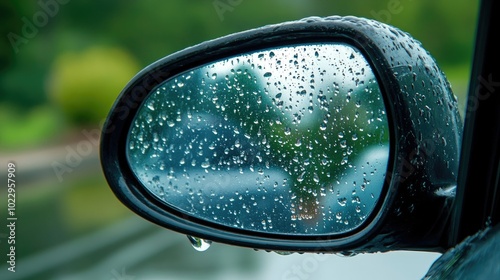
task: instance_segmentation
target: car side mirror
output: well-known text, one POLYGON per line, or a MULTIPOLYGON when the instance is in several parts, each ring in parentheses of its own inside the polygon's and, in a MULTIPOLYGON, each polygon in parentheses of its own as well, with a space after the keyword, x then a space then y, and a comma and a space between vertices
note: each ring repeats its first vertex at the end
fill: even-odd
POLYGON ((314 251, 339 252, 346 254, 404 249, 445 250, 447 243, 442 239, 450 215, 457 178, 461 127, 456 100, 445 77, 434 60, 417 41, 398 29, 372 20, 352 17, 313 18, 264 27, 227 36, 192 47, 163 58, 144 69, 127 85, 115 103, 103 128, 101 147, 101 162, 108 182, 117 197, 134 212, 157 224, 188 235, 196 246, 204 248, 203 239, 266 250, 310 252, 314 251))

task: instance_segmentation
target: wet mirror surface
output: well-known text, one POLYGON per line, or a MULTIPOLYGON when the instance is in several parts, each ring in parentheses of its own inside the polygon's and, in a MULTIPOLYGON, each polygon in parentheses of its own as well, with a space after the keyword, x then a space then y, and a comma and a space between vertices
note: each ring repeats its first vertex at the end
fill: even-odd
POLYGON ((389 128, 382 95, 373 71, 361 53, 349 45, 338 43, 326 43, 282 47, 233 57, 200 67, 176 76, 166 81, 153 91, 143 103, 133 121, 127 140, 127 157, 132 171, 149 192, 167 205, 185 214, 230 227, 268 233, 304 235, 312 235, 346 233, 360 226, 373 211, 380 198, 389 158, 389 128))

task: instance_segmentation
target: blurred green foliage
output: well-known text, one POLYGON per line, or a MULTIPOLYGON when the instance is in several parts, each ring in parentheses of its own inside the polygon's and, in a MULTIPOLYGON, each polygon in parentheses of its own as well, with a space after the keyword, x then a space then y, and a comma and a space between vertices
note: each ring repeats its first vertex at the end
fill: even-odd
POLYGON ((119 49, 92 48, 80 53, 73 53, 63 54, 57 58, 51 73, 52 77, 49 84, 49 92, 51 100, 61 109, 67 119, 76 124, 97 124, 105 118, 118 94, 124 86, 140 69, 136 60, 127 53, 119 49))
MULTIPOLYGON (((114 0, 95 2, 73 0, 60 3, 55 0, 36 1, 3 1, 0 5, 0 31, 3 36, 0 42, 0 105, 16 108, 7 112, 22 110, 27 113, 41 106, 51 106, 55 111, 59 106, 64 114, 62 123, 77 125, 99 122, 110 101, 115 98, 124 86, 132 71, 136 71, 134 59, 141 68, 162 57, 194 44, 235 32, 270 24, 312 16, 352 15, 376 19, 398 27, 420 40, 447 73, 460 100, 465 100, 464 96, 471 61, 478 1, 452 0, 435 1, 429 0, 325 1, 317 0, 229 1, 225 0, 187 1, 178 0, 166 1, 122 1, 114 0), (120 49, 120 57, 128 57, 124 61, 111 55, 106 59, 100 60, 95 49, 120 49), (97 90, 100 74, 102 79, 114 79, 109 85, 97 90), (82 63, 78 58, 69 59, 67 53, 81 54, 82 63), (33 30, 27 34, 28 22, 33 30), (89 53, 96 54, 94 58, 88 57, 89 53), (53 3, 49 7, 42 3, 53 3)), ((2 117, 0 125, 4 129, 6 120, 18 117, 12 113, 8 118, 2 117)), ((38 134, 31 139, 43 141, 45 136, 38 134)), ((49 110, 45 110, 48 115, 54 114, 49 110)))

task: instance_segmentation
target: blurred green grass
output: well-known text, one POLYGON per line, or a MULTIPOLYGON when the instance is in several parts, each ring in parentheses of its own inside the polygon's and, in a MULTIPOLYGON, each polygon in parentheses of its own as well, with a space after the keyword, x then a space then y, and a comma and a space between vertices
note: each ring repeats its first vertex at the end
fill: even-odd
POLYGON ((0 104, 0 122, 2 129, 0 129, 0 150, 8 150, 12 151, 38 147, 49 144, 65 129, 64 122, 61 118, 62 116, 49 105, 41 105, 29 110, 25 110, 4 104, 0 104))

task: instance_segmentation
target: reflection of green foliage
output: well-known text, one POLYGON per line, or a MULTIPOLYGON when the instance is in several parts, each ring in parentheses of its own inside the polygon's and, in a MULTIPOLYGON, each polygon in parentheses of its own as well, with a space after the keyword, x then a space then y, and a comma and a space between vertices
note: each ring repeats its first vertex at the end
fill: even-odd
POLYGON ((66 116, 72 121, 79 124, 93 123, 97 123, 105 118, 108 113, 111 106, 121 90, 139 69, 138 65, 134 59, 124 51, 117 49, 110 49, 94 48, 78 54, 64 54, 55 62, 50 87, 52 99, 61 109, 66 116))
MULTIPOLYGON (((267 170, 285 172, 289 175, 285 182, 271 181, 275 187, 282 185, 290 186, 296 200, 293 207, 298 215, 314 215, 319 197, 335 191, 342 178, 356 170, 361 174, 360 168, 355 165, 356 159, 374 146, 388 144, 388 128, 382 96, 375 78, 362 57, 351 55, 323 64, 311 57, 303 62, 304 68, 296 67, 294 63, 279 63, 284 69, 274 71, 272 57, 291 53, 294 49, 287 48, 278 51, 260 66, 259 61, 264 54, 245 55, 198 68, 168 80, 146 101, 138 115, 132 133, 132 150, 137 148, 142 152, 135 152, 133 161, 160 166, 166 164, 163 168, 181 170, 188 165, 198 168, 202 167, 216 171, 229 170, 244 172, 257 172, 264 180, 267 170), (269 79, 273 74, 277 76, 292 71, 289 78, 269 79), (209 162, 204 167, 201 162, 209 162)), ((343 214, 351 215, 352 207, 343 214)))
MULTIPOLYGON (((238 64, 233 61, 217 63, 212 67, 202 67, 176 77, 160 86, 158 93, 146 103, 139 122, 135 127, 140 127, 147 122, 148 118, 170 122, 183 122, 187 114, 207 114, 215 118, 204 124, 214 126, 209 130, 221 128, 223 134, 217 144, 223 150, 228 148, 232 151, 222 163, 234 169, 252 166, 265 172, 265 168, 277 168, 288 173, 290 178, 286 184, 291 186, 299 202, 298 207, 316 209, 316 197, 333 190, 338 179, 348 173, 357 157, 374 145, 387 145, 389 135, 382 97, 374 76, 370 73, 355 74, 351 71, 348 77, 358 77, 358 82, 344 81, 339 84, 334 82, 335 78, 326 78, 328 86, 315 84, 319 88, 312 87, 308 92, 298 93, 289 100, 274 86, 269 84, 264 76, 250 66, 238 65, 231 69, 223 70, 220 66, 238 64), (248 138, 248 143, 235 150, 233 137, 248 138), (234 163, 232 157, 240 157, 245 153, 243 162, 234 163)), ((189 146, 188 154, 177 156, 187 157, 188 163, 202 146, 213 141, 210 135, 198 135, 194 127, 181 131, 185 124, 179 126, 172 124, 179 128, 165 144, 169 142, 189 146)), ((161 139, 163 133, 159 126, 158 129, 140 129, 133 133, 152 140, 156 132, 161 139)), ((283 80, 285 87, 294 87, 292 82, 283 80)), ((173 149, 181 152, 188 147, 177 147, 173 149)), ((306 72, 293 79, 298 81, 306 72)), ((211 164, 221 164, 220 158, 211 164)), ((294 92, 288 88, 283 91, 294 92)), ((203 157, 211 157, 205 153, 203 157)))
MULTIPOLYGON (((299 125, 297 120, 300 116, 293 117, 285 114, 276 92, 261 88, 264 84, 263 79, 254 74, 253 70, 246 68, 226 79, 213 84, 218 89, 213 94, 218 96, 219 102, 225 106, 224 112, 218 111, 235 122, 240 124, 253 139, 259 139, 261 148, 266 146, 262 141, 268 143, 269 150, 270 166, 278 166, 286 171, 291 177, 292 189, 298 197, 303 208, 316 209, 315 198, 327 189, 344 173, 348 170, 349 166, 365 148, 383 143, 388 143, 388 129, 385 118, 379 124, 369 124, 364 114, 359 115, 359 110, 376 110, 385 108, 377 83, 367 83, 356 88, 351 92, 341 92, 337 95, 322 93, 313 96, 318 102, 313 110, 322 110, 310 125, 304 126, 299 125), (369 100, 372 104, 363 104, 369 100)), ((381 116, 379 111, 371 113, 374 121, 381 116)), ((309 94, 297 98, 309 99, 309 94)), ((339 90, 332 85, 331 91, 339 90)), ((307 109, 303 108, 304 114, 308 114, 307 109)))

